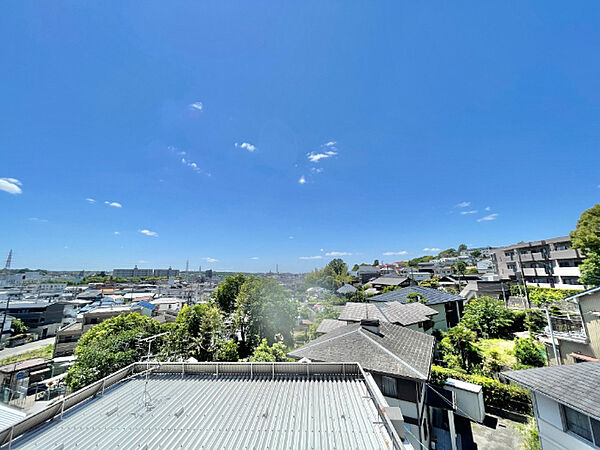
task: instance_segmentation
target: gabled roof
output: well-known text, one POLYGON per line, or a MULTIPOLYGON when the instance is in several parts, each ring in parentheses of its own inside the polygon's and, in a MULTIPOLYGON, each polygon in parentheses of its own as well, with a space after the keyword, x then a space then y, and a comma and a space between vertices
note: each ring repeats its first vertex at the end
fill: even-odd
POLYGON ((412 379, 427 381, 430 375, 430 369, 433 357, 434 337, 426 334, 388 323, 379 323, 379 334, 366 330, 359 324, 354 324, 339 328, 328 333, 289 353, 291 357, 298 359, 307 358, 313 361, 319 361, 358 362, 366 370, 412 379))
POLYGON ((406 277, 399 277, 383 276, 385 277, 380 277, 370 282, 371 284, 375 284, 389 286, 398 286, 410 279, 406 277))
POLYGON ((388 322, 403 326, 407 326, 429 320, 431 316, 439 313, 435 310, 421 303, 417 302, 407 304, 403 304, 399 302, 392 302, 379 304, 367 303, 359 303, 347 302, 339 316, 339 320, 351 322, 358 322, 364 319, 376 319, 382 322, 388 322))
POLYGON ((592 293, 600 292, 600 286, 596 286, 596 287, 591 288, 577 293, 567 297, 563 300, 574 299, 575 299, 585 295, 594 294, 592 293))
POLYGON ((465 299, 460 296, 435 289, 421 286, 410 286, 383 294, 374 296, 369 298, 369 301, 378 302, 388 302, 397 301, 403 303, 407 303, 407 296, 413 293, 420 293, 426 300, 426 305, 433 305, 456 301, 464 301, 465 299))
POLYGON ((506 378, 529 389, 540 393, 581 412, 600 420, 600 382, 600 362, 586 362, 576 364, 538 368, 508 372, 502 373, 506 378))
POLYGON ((335 291, 339 294, 352 294, 356 292, 357 290, 358 289, 349 284, 345 284, 335 291))
POLYGON ((347 323, 346 322, 334 319, 323 319, 321 323, 319 325, 316 331, 318 333, 327 333, 336 329, 347 325, 347 323))

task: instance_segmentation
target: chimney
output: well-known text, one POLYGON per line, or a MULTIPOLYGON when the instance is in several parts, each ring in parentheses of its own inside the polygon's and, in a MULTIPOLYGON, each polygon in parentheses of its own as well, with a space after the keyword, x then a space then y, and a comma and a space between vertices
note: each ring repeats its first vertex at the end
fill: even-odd
POLYGON ((376 334, 380 334, 379 325, 379 320, 377 319, 362 319, 360 323, 362 328, 366 330, 376 334))

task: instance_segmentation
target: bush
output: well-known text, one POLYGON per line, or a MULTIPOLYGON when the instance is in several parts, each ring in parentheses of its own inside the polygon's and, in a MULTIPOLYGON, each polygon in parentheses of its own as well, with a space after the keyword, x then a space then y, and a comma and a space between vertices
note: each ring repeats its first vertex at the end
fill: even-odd
POLYGON ((510 334, 513 317, 513 312, 505 307, 503 300, 494 299, 488 296, 483 296, 471 300, 465 307, 465 311, 461 323, 473 330, 477 332, 478 336, 485 338, 499 338, 504 337, 510 334))
POLYGON ((531 416, 526 424, 521 424, 518 428, 523 440, 521 447, 524 450, 539 450, 541 449, 537 426, 535 418, 531 416))
POLYGON ((482 386, 483 390, 484 401, 486 405, 519 413, 527 414, 531 414, 532 410, 531 402, 528 390, 512 384, 508 385, 491 378, 479 375, 470 375, 462 372, 433 365, 431 368, 431 383, 439 386, 443 386, 447 378, 453 378, 467 382, 477 384, 482 386))
POLYGON ((541 367, 545 366, 545 359, 535 341, 531 338, 521 338, 515 340, 515 355, 518 361, 523 365, 533 367, 541 367))

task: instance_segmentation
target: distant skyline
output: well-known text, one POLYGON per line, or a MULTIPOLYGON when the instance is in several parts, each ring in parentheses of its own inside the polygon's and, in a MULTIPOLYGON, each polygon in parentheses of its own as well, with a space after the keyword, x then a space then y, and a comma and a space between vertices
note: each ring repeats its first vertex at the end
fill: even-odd
POLYGON ((13 248, 13 267, 73 270, 142 267, 202 268, 248 271, 304 272, 321 266, 338 256, 349 263, 405 260, 460 245, 498 246, 567 235, 583 211, 600 202, 600 79, 598 3, 529 2, 525 4, 441 3, 424 4, 303 2, 299 3, 131 2, 84 4, 57 2, 11 2, 3 4, 0 43, 6 70, 0 72, 4 106, 0 111, 0 264, 13 248))

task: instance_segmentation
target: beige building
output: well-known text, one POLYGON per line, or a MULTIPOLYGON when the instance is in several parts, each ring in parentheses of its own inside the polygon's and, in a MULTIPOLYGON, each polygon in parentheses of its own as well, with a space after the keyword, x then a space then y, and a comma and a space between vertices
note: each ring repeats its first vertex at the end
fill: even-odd
MULTIPOLYGON (((580 315, 567 318, 552 319, 555 341, 562 365, 591 361, 600 361, 600 286, 593 288, 566 298, 577 302, 580 315)), ((546 346, 548 354, 555 364, 551 339, 547 336, 541 339, 546 346)))

